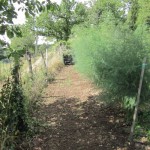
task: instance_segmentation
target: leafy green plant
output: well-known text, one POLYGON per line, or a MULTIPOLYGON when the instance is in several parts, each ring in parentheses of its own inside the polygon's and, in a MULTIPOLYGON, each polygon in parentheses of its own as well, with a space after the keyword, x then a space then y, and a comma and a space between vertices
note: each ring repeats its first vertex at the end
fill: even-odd
POLYGON ((1 92, 0 101, 0 124, 1 128, 0 133, 1 137, 2 145, 3 149, 11 149, 15 142, 14 141, 16 137, 16 136, 21 135, 19 134, 28 130, 27 118, 25 108, 24 106, 25 98, 23 94, 21 85, 18 79, 19 79, 19 76, 17 72, 18 72, 19 66, 15 66, 13 70, 12 71, 12 79, 8 79, 6 83, 3 87, 1 92))
POLYGON ((150 130, 148 130, 147 134, 149 142, 150 142, 150 130))
MULTIPOLYGON (((82 72, 88 76, 94 81, 96 85, 103 89, 103 92, 105 92, 111 97, 110 101, 116 101, 122 102, 128 104, 130 108, 131 104, 136 97, 139 84, 141 68, 142 68, 142 61, 145 56, 149 57, 148 46, 147 38, 145 38, 146 32, 144 28, 138 28, 135 32, 129 31, 128 27, 120 25, 116 26, 113 22, 106 19, 104 23, 100 27, 96 27, 84 28, 81 30, 77 31, 76 37, 72 41, 72 46, 74 51, 76 64, 78 69, 82 72)), ((149 80, 150 72, 146 67, 141 97, 141 102, 148 101, 150 97, 149 90, 150 78, 149 80)), ((149 58, 148 59, 148 64, 149 62, 149 58)))
POLYGON ((127 109, 133 109, 135 105, 136 99, 135 98, 131 98, 125 97, 124 100, 124 107, 127 109))

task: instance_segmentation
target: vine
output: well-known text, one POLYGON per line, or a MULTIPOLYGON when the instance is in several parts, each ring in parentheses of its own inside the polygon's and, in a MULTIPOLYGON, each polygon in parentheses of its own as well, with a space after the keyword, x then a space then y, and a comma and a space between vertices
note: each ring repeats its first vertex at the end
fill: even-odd
POLYGON ((27 131, 28 129, 27 116, 25 108, 25 97, 24 97, 22 88, 19 76, 20 65, 18 63, 16 66, 15 64, 11 74, 11 78, 9 78, 3 86, 0 96, 0 128, 1 140, 0 138, 1 144, 1 149, 14 149, 15 138, 21 135, 22 133, 27 131))

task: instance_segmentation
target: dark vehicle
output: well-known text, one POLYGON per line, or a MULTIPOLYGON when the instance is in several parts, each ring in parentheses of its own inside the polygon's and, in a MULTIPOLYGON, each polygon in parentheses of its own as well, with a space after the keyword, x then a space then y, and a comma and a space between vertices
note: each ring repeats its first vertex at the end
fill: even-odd
POLYGON ((63 55, 63 60, 65 65, 74 65, 74 64, 73 60, 72 55, 68 54, 67 55, 63 55))

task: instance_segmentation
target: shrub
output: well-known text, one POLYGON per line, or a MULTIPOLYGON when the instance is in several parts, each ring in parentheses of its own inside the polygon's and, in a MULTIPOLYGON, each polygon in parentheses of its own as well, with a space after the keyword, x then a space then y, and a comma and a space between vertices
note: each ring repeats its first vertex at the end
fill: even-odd
POLYGON ((20 66, 19 65, 15 65, 13 68, 11 75, 11 79, 8 79, 5 84, 4 84, 1 92, 0 93, 0 147, 2 150, 5 149, 13 149, 15 146, 15 141, 16 137, 20 137, 21 134, 28 131, 27 114, 26 115, 25 102, 25 97, 23 93, 22 87, 20 83, 19 76, 19 70, 20 66))
MULTIPOLYGON (((135 32, 128 30, 125 26, 121 28, 121 25, 116 26, 112 23, 107 24, 103 23, 99 28, 92 27, 84 29, 78 31, 75 38, 72 41, 72 46, 74 53, 77 67, 81 72, 85 74, 93 80, 97 86, 102 87, 103 91, 107 93, 107 95, 111 96, 111 100, 123 100, 132 99, 136 96, 138 88, 143 59, 145 56, 149 57, 148 44, 146 35, 148 35, 144 28, 138 28, 135 32), (80 37, 78 33, 78 32, 80 33, 80 37)), ((150 71, 146 68, 143 82, 142 95, 141 94, 142 101, 149 100, 149 95, 150 71)))
POLYGON ((100 41, 100 36, 101 35, 97 34, 99 30, 98 30, 95 28, 86 28, 88 29, 82 28, 82 30, 77 30, 77 37, 73 39, 72 39, 71 43, 73 56, 74 56, 74 60, 76 65, 76 68, 82 73, 86 75, 91 78, 93 77, 93 57, 90 57, 93 55, 94 51, 97 51, 100 45, 99 39, 100 41))

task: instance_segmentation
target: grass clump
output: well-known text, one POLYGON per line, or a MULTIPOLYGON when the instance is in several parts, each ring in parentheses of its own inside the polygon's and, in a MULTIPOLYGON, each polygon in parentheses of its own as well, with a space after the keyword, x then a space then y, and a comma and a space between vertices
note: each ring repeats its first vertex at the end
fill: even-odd
POLYGON ((13 65, 9 62, 10 63, 6 63, 2 61, 0 61, 0 82, 1 82, 8 78, 11 74, 11 65, 13 65))

